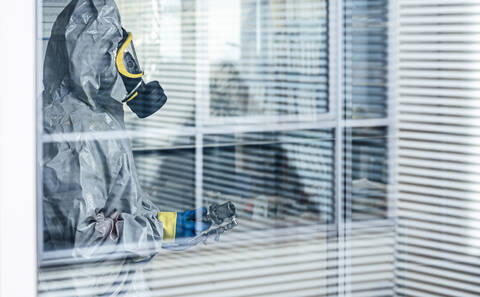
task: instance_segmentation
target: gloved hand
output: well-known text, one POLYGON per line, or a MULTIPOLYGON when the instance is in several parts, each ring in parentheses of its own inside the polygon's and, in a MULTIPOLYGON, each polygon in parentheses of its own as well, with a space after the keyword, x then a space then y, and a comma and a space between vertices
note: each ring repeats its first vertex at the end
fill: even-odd
POLYGON ((163 223, 164 240, 173 240, 177 241, 183 238, 194 237, 199 233, 206 230, 211 227, 211 222, 200 221, 197 225, 196 216, 197 218, 197 213, 201 212, 202 218, 207 212, 206 206, 198 209, 192 210, 188 210, 184 212, 158 212, 158 219, 163 223), (198 233, 196 229, 198 224, 199 228, 198 233))

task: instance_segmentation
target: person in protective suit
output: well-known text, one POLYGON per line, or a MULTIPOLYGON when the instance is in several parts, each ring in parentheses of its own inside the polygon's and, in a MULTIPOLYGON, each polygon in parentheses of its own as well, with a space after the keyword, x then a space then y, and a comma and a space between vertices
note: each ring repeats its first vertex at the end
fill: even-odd
MULTIPOLYGON (((120 16, 114 0, 72 0, 59 16, 53 26, 44 61, 43 133, 52 137, 43 146, 43 206, 44 246, 46 250, 67 250, 74 258, 94 261, 97 265, 120 257, 122 265, 148 259, 157 253, 166 242, 193 235, 209 228, 208 222, 195 222, 198 211, 205 213, 205 209, 180 212, 161 212, 148 198, 141 188, 135 167, 130 140, 124 134, 124 103, 142 119, 158 111, 165 103, 167 98, 158 81, 146 83, 132 44, 132 35, 122 28, 120 16)), ((117 269, 106 274, 110 285, 96 281, 100 291, 90 295, 114 296, 132 292, 133 296, 143 295, 148 290, 126 276, 124 271, 117 269)), ((132 274, 131 268, 127 274, 132 274)))

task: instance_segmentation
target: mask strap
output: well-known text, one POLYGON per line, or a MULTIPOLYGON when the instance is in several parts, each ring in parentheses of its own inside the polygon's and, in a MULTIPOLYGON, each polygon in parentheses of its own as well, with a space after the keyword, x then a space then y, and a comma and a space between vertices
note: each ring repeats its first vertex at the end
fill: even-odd
POLYGON ((131 32, 129 32, 126 40, 122 45, 118 51, 117 53, 116 62, 117 70, 124 76, 130 78, 140 78, 144 76, 143 72, 142 72, 138 74, 132 74, 128 72, 124 64, 124 54, 126 49, 128 45, 132 42, 133 36, 131 32))

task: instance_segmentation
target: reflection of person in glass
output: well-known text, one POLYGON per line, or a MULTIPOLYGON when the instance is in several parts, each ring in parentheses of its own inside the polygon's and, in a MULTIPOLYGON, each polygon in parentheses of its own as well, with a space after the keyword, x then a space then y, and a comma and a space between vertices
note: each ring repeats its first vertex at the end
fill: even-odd
MULTIPOLYGON (((130 141, 125 135, 123 102, 142 119, 161 109, 167 99, 158 82, 144 83, 142 71, 134 50, 131 34, 126 32, 122 27, 118 10, 113 0, 72 0, 58 17, 53 27, 45 58, 44 69, 43 117, 44 133, 52 136, 51 141, 43 145, 43 207, 44 245, 46 250, 67 251, 73 258, 94 260, 97 264, 107 259, 120 258, 123 264, 150 258, 169 240, 176 241, 180 238, 195 236, 196 232, 208 229, 210 223, 194 221, 207 210, 176 212, 160 212, 142 191, 136 172, 130 141)), ((120 271, 109 271, 111 286, 103 283, 97 285, 105 287, 103 294, 115 296, 119 293, 139 290, 129 277, 131 269, 127 273, 120 271)))

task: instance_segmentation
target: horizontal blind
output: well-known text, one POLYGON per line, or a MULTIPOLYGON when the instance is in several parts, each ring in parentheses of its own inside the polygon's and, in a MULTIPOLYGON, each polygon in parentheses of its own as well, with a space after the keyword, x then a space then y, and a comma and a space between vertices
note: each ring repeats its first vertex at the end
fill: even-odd
POLYGON ((399 4, 399 90, 398 113, 399 125, 398 196, 397 276, 397 292, 399 296, 478 296, 480 289, 480 201, 478 193, 479 168, 479 134, 478 120, 480 101, 478 90, 480 84, 479 67, 480 51, 478 20, 480 16, 480 2, 467 0, 400 0, 399 4))
MULTIPOLYGON (((335 275, 338 271, 333 267, 329 267, 336 257, 336 241, 330 242, 325 236, 325 230, 308 230, 297 229, 273 234, 257 232, 230 242, 227 234, 222 243, 197 248, 181 252, 162 252, 147 264, 142 264, 143 272, 153 296, 232 296, 306 296, 336 296, 335 275)), ((110 266, 102 266, 87 264, 66 267, 44 268, 40 276, 39 296, 94 296, 99 293, 99 289, 94 289, 90 281, 95 281, 94 275, 100 275, 105 271, 117 271, 114 263, 110 266), (72 279, 78 280, 74 285, 72 279)), ((127 279, 132 278, 126 274, 127 279)))
MULTIPOLYGON (((322 229, 298 228, 280 229, 274 232, 256 231, 237 238, 232 234, 225 236, 221 243, 204 246, 181 252, 162 252, 147 264, 141 264, 145 278, 153 296, 219 296, 224 297, 269 296, 338 296, 336 261, 338 257, 337 238, 328 236, 332 230, 322 229)), ((350 242, 353 249, 350 262, 352 275, 350 279, 353 296, 391 296, 393 237, 391 229, 384 226, 354 229, 350 242)), ((92 282, 96 282, 95 275, 101 276, 106 271, 114 271, 118 269, 114 262, 107 265, 86 264, 48 268, 43 268, 39 277, 39 297, 60 296, 96 296, 102 288, 95 289, 92 282)), ((126 280, 133 277, 126 275, 126 280)))
POLYGON ((377 224, 368 223, 364 224, 360 223, 353 224, 351 230, 349 230, 346 245, 346 262, 347 266, 346 275, 346 296, 363 297, 370 297, 377 296, 390 297, 394 295, 394 229, 392 224, 384 220, 377 224))

